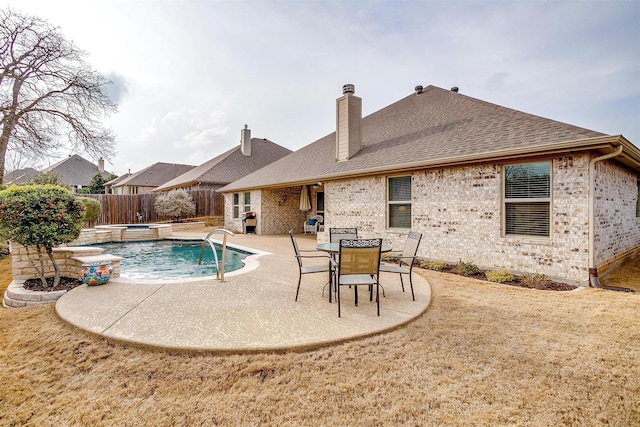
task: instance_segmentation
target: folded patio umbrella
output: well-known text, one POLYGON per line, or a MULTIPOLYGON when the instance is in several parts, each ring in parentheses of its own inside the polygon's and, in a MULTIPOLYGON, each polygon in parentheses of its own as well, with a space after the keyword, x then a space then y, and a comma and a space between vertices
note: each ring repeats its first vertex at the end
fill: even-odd
POLYGON ((311 208, 309 193, 307 186, 306 185, 302 187, 299 209, 303 211, 309 211, 311 208))

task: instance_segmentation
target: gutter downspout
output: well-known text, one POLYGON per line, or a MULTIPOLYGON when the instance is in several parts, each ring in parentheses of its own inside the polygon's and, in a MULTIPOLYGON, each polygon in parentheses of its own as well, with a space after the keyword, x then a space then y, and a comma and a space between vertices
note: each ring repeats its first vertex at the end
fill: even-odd
POLYGON ((619 287, 607 286, 601 284, 599 280, 597 269, 595 265, 595 255, 594 251, 595 243, 595 238, 594 234, 595 230, 594 208, 595 188, 595 163, 612 158, 621 154, 623 150, 623 145, 618 145, 615 151, 595 158, 591 159, 589 165, 589 219, 589 237, 588 241, 589 261, 589 284, 591 287, 626 292, 633 292, 633 289, 619 287))

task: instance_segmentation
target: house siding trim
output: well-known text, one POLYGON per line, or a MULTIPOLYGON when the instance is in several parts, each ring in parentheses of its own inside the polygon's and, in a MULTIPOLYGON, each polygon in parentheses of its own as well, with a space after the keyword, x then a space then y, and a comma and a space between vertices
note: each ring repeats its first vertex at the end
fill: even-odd
POLYGON ((539 157, 546 158, 563 154, 569 152, 579 153, 592 151, 609 152, 619 146, 623 145, 623 151, 620 156, 620 160, 640 170, 640 151, 621 135, 614 135, 567 141, 543 145, 536 145, 507 150, 501 150, 463 155, 455 157, 413 162, 362 169, 341 171, 311 176, 306 176, 302 179, 262 183, 258 185, 242 185, 242 180, 234 182, 222 188, 223 192, 235 192, 258 188, 280 188, 289 186, 306 185, 317 182, 321 182, 382 174, 400 174, 423 170, 427 168, 444 168, 489 163, 502 163, 521 160, 528 157, 539 157))

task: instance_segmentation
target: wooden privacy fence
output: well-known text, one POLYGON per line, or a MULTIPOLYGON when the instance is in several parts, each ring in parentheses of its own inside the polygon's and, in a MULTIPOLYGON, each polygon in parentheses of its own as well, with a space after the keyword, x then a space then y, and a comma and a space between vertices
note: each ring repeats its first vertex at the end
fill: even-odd
MULTIPOLYGON (((126 195, 102 194, 87 194, 81 196, 95 199, 101 203, 101 214, 96 225, 117 224, 134 224, 139 222, 136 212, 142 216, 141 222, 148 223, 171 220, 171 218, 159 216, 155 210, 155 202, 158 197, 167 193, 144 193, 146 194, 126 195)), ((194 190, 188 192, 192 197, 196 207, 196 213, 191 217, 199 217, 220 216, 224 215, 224 195, 213 190, 194 190)))

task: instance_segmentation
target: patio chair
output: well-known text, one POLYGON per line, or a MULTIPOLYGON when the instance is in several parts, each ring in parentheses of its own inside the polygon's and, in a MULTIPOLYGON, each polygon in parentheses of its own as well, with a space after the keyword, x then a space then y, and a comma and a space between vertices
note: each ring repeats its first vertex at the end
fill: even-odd
MULTIPOLYGON (((357 239, 358 237, 357 232, 357 228, 329 228, 330 239, 330 243, 339 243, 341 239, 357 239)), ((337 265, 339 258, 339 254, 333 254, 333 260, 337 265)))
POLYGON ((387 272, 399 274, 403 293, 404 291, 403 274, 408 275, 410 282, 412 297, 413 301, 415 301, 415 296, 412 281, 412 270, 414 262, 416 258, 417 251, 422 237, 421 233, 411 231, 408 235, 402 252, 398 251, 394 253, 393 251, 385 254, 383 258, 392 258, 398 260, 397 264, 386 264, 384 263, 380 265, 380 272, 387 272))
POLYGON ((332 280, 333 271, 331 267, 332 259, 328 254, 323 254, 315 250, 300 250, 298 246, 292 230, 289 231, 289 232, 298 264, 299 268, 299 278, 297 288, 295 301, 297 301, 301 282, 302 274, 321 273, 329 273, 329 284, 331 284, 332 280), (303 259, 310 259, 312 258, 324 258, 327 262, 322 265, 303 265, 303 259), (306 253, 314 253, 317 255, 306 255, 306 253))
POLYGON ((323 222, 323 218, 322 215, 315 215, 307 219, 304 223, 303 230, 304 228, 304 233, 305 235, 308 231, 309 232, 313 234, 317 234, 318 230, 320 226, 323 222))
POLYGON ((342 239, 357 239, 358 237, 357 232, 357 228, 329 228, 330 236, 330 243, 338 243, 342 239))
POLYGON ((341 306, 340 287, 345 286, 354 287, 355 301, 355 305, 358 306, 358 286, 365 285, 369 287, 370 301, 373 301, 373 286, 376 286, 376 293, 377 315, 380 316, 380 303, 379 292, 380 286, 378 277, 379 273, 382 239, 378 238, 372 239, 340 239, 339 255, 340 261, 337 267, 336 287, 337 291, 338 314, 341 318, 341 306))

